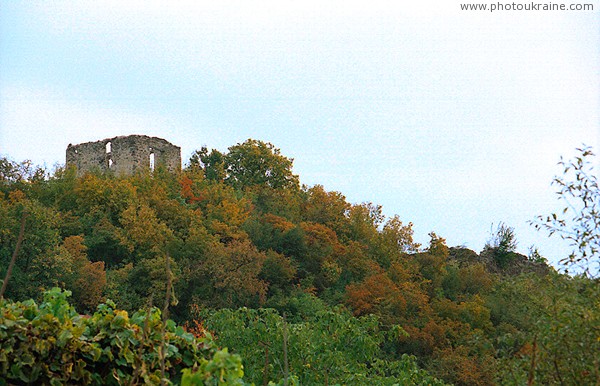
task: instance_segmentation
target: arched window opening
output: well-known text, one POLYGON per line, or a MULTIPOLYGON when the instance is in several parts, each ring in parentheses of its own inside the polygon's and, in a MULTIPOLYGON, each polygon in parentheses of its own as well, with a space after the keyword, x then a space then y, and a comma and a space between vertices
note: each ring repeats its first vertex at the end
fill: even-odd
POLYGON ((149 160, 150 166, 150 170, 153 171, 154 171, 155 167, 155 155, 154 153, 150 153, 149 160))
POLYGON ((106 154, 111 153, 111 142, 109 142, 111 141, 107 142, 106 147, 106 153, 108 153, 106 154))
POLYGON ((109 170, 111 167, 112 169, 113 164, 113 160, 109 158, 108 163, 109 170))

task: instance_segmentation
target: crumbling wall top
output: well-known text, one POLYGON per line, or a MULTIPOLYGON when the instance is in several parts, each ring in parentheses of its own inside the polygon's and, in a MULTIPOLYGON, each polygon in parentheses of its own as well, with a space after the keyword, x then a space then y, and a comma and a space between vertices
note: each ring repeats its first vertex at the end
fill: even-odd
POLYGON ((131 175, 139 171, 153 169, 160 164, 172 172, 181 170, 181 148, 161 138, 142 135, 129 135, 103 139, 99 141, 82 143, 75 145, 69 144, 66 150, 66 166, 76 166, 78 175, 94 170, 110 171, 118 175, 131 175))

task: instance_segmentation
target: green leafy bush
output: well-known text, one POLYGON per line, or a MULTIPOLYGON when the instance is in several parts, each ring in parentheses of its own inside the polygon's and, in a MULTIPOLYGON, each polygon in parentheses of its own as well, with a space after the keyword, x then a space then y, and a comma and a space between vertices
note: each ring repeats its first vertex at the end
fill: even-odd
POLYGON ((238 356, 229 354, 226 349, 218 351, 209 333, 203 338, 196 338, 171 320, 167 321, 163 329, 160 310, 153 308, 148 311, 139 311, 130 316, 126 311, 118 310, 110 300, 100 305, 92 316, 78 315, 67 299, 71 292, 54 288, 44 294, 44 302, 38 306, 33 300, 22 302, 0 301, 0 383, 19 384, 130 384, 143 383, 147 384, 170 383, 181 383, 182 370, 187 369, 184 374, 187 384, 243 384, 241 360, 238 356), (164 360, 159 352, 164 343, 165 351, 164 360))

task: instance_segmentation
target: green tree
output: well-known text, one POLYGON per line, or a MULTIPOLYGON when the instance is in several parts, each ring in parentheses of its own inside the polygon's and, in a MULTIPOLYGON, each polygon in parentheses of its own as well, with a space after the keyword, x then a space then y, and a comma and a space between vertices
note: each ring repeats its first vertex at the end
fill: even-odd
POLYGON ((291 289, 291 281, 295 278, 297 270, 290 258, 271 250, 266 252, 267 257, 260 272, 260 278, 268 283, 270 290, 277 289, 284 291, 291 289))
POLYGON ((505 384, 594 385, 600 384, 600 342, 598 338, 600 331, 600 288, 595 281, 582 276, 575 278, 552 272, 545 276, 533 275, 523 275, 499 282, 488 300, 491 311, 491 318, 497 326, 497 346, 499 371, 497 377, 505 384))
POLYGON ((419 269, 421 274, 427 281, 426 287, 430 297, 434 297, 438 293, 442 291, 442 285, 447 272, 446 265, 449 254, 449 249, 445 243, 445 239, 439 237, 433 232, 431 232, 429 246, 426 252, 419 253, 415 254, 416 261, 419 263, 419 269))
POLYGON ((199 168, 203 170, 206 179, 216 181, 223 181, 226 176, 226 172, 225 155, 217 150, 213 149, 209 152, 207 147, 203 146, 200 150, 195 151, 190 159, 189 164, 190 168, 199 168))
POLYGON ((42 205, 39 201, 27 199, 21 190, 14 190, 9 195, 9 199, 0 198, 0 277, 4 277, 17 242, 17 237, 23 212, 27 213, 22 244, 13 269, 11 279, 7 284, 7 288, 5 296, 14 300, 24 300, 28 298, 38 299, 42 290, 59 285, 58 278, 62 270, 56 258, 57 250, 61 240, 59 232, 59 217, 56 211, 42 205))
POLYGON ((30 160, 26 160, 19 163, 15 162, 4 157, 0 158, 0 192, 6 193, 11 190, 18 189, 26 191, 27 190, 37 183, 45 181, 46 176, 46 170, 38 166, 34 166, 30 160))
POLYGON ((277 189, 299 189, 299 183, 298 176, 292 173, 293 160, 280 154, 280 150, 270 143, 252 139, 248 139, 243 143, 230 147, 228 153, 225 157, 225 163, 227 175, 225 181, 238 189, 258 185, 263 185, 277 189))
POLYGON ((391 218, 388 219, 380 233, 380 244, 381 242, 380 252, 382 255, 387 256, 389 260, 394 261, 398 260, 403 255, 409 253, 413 253, 417 251, 420 245, 413 241, 413 234, 412 223, 404 225, 397 214, 391 218))
POLYGON ((517 243, 514 228, 510 227, 503 223, 500 223, 495 231, 484 247, 484 251, 488 251, 492 253, 493 259, 500 268, 506 268, 515 258, 515 254, 517 243))
POLYGON ((316 185, 310 188, 303 187, 303 191, 305 199, 302 205, 302 216, 304 221, 318 223, 327 226, 335 231, 338 235, 342 234, 343 230, 347 227, 349 222, 347 216, 351 206, 340 192, 327 192, 322 185, 316 185))
POLYGON ((377 242, 379 225, 380 226, 386 218, 383 214, 381 205, 377 205, 369 202, 355 205, 352 205, 348 213, 349 225, 346 229, 346 235, 348 239, 358 241, 368 245, 372 245, 377 242))

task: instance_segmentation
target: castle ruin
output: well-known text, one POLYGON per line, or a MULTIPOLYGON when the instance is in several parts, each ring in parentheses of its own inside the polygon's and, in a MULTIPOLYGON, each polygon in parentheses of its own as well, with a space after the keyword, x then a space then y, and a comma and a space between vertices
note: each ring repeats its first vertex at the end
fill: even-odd
POLYGON ((86 172, 95 170, 112 172, 116 175, 131 175, 139 171, 152 170, 158 165, 162 165, 172 172, 181 170, 181 148, 161 138, 142 135, 131 135, 109 138, 94 142, 88 142, 75 145, 69 144, 66 151, 66 166, 76 166, 78 176, 86 172))

